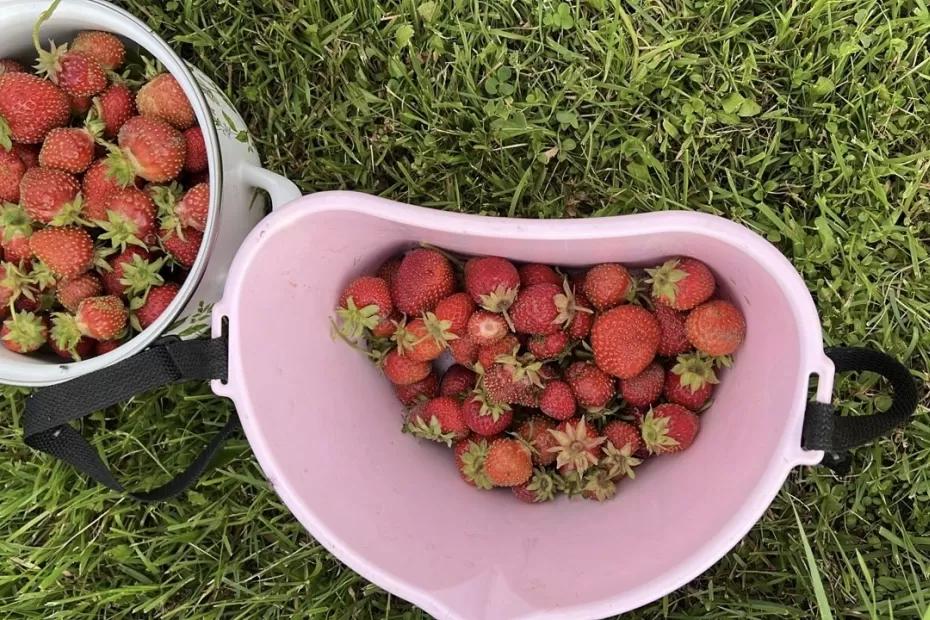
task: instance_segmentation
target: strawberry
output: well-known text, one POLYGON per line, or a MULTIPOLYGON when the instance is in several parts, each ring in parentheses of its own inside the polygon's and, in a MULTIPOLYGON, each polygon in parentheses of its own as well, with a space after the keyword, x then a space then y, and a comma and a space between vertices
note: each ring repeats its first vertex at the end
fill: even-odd
POLYGON ((658 322, 652 314, 643 308, 635 305, 621 305, 613 308, 597 316, 591 330, 591 344, 596 365, 606 372, 622 379, 628 379, 642 372, 654 360, 658 346, 660 334, 658 322))
POLYGON ((718 381, 714 368, 714 360, 700 354, 684 354, 677 357, 677 362, 666 374, 664 390, 667 400, 685 407, 694 411, 701 409, 713 393, 714 386, 718 381))
POLYGON ((108 341, 95 341, 95 346, 94 355, 98 356, 103 355, 118 348, 122 343, 117 340, 110 340, 108 341))
POLYGON ((72 174, 79 174, 83 172, 90 166, 94 159, 95 147, 95 137, 89 130, 75 127, 53 128, 48 134, 42 145, 39 155, 40 166, 47 168, 54 168, 72 174))
POLYGON ((616 495, 616 482, 608 470, 602 467, 596 467, 587 471, 582 478, 582 490, 581 495, 586 499, 599 502, 606 501, 612 498, 616 495))
POLYGON ((408 315, 418 315, 424 312, 433 310, 439 301, 453 293, 455 285, 452 265, 445 256, 432 249, 418 248, 410 251, 405 255, 395 275, 391 289, 392 297, 399 311, 408 315))
POLYGON ((75 200, 79 192, 79 186, 77 181, 71 174, 58 170, 38 167, 27 170, 23 176, 20 185, 21 203, 27 214, 34 220, 47 224, 52 222, 59 214, 72 212, 76 204, 75 200))
POLYGON ((563 324, 572 319, 563 317, 558 300, 564 297, 562 287, 549 283, 543 283, 530 286, 520 290, 510 310, 510 317, 513 323, 515 331, 522 333, 544 335, 557 332, 563 324))
POLYGON ((453 444, 453 448, 456 464, 459 470, 461 478, 467 483, 477 488, 487 490, 493 487, 485 472, 484 467, 490 442, 485 438, 469 438, 458 440, 453 444))
POLYGON ((556 429, 549 431, 555 441, 555 445, 549 450, 556 455, 556 466, 561 473, 576 471, 583 474, 588 468, 597 464, 602 452, 601 444, 606 441, 606 437, 598 436, 596 430, 585 421, 583 417, 563 421, 556 429))
POLYGON ((508 327, 504 317, 499 314, 484 310, 478 310, 471 315, 467 324, 467 328, 468 334, 474 343, 480 346, 492 344, 504 338, 508 333, 508 327))
POLYGON ((411 406, 419 402, 428 400, 436 397, 439 393, 439 383, 435 374, 432 372, 423 379, 417 382, 407 385, 394 385, 393 388, 396 395, 400 401, 404 406, 411 406))
POLYGON ((643 445, 639 430, 633 425, 622 421, 616 420, 607 424, 603 430, 603 434, 614 447, 621 449, 628 448, 630 454, 637 452, 643 445))
POLYGON ((732 303, 722 300, 713 300, 697 307, 688 315, 685 325, 688 340, 698 350, 711 356, 719 356, 730 355, 738 348, 745 338, 746 328, 745 320, 742 314, 732 303))
POLYGON ((39 150, 39 146, 32 144, 24 144, 14 143, 12 150, 20 159, 24 164, 27 170, 39 165, 38 158, 39 150))
POLYGON ((383 361, 383 370, 386 377, 395 385, 407 385, 418 382, 426 377, 431 371, 431 365, 427 362, 415 362, 401 355, 395 350, 391 350, 385 357, 383 361))
POLYGON ((71 51, 94 59, 105 71, 115 71, 122 66, 125 56, 125 48, 121 40, 111 33, 99 31, 82 31, 77 33, 71 43, 71 51))
POLYGON ((677 258, 668 261, 659 267, 646 270, 650 277, 647 281, 652 283, 652 294, 655 300, 676 310, 689 310, 708 300, 713 294, 715 290, 715 279, 708 267, 704 263, 692 258, 677 258))
POLYGON ((155 204, 146 193, 133 187, 129 187, 115 192, 106 200, 105 207, 107 215, 107 221, 95 223, 105 231, 99 238, 102 241, 108 241, 114 248, 118 248, 122 251, 130 244, 146 247, 154 243, 156 238, 155 204))
POLYGON ((628 271, 621 265, 614 263, 603 263, 590 268, 586 274, 583 292, 595 309, 603 311, 620 304, 626 301, 632 287, 632 280, 628 271))
POLYGON ((20 182, 26 170, 26 166, 15 152, 11 150, 6 150, 0 147, 0 202, 19 203, 20 199, 20 182))
POLYGON ((656 304, 654 313, 660 328, 660 338, 657 355, 668 357, 674 357, 693 348, 686 338, 685 327, 685 314, 677 311, 663 304, 656 304))
POLYGON ((66 95, 54 84, 33 75, 25 73, 1 73, 0 78, 0 147, 10 150, 13 141, 28 144, 40 144, 51 129, 67 125, 70 119, 69 103, 66 95))
POLYGON ((399 269, 403 256, 393 256, 380 265, 375 275, 385 280, 393 290, 395 277, 399 269))
POLYGON ((103 291, 103 285, 99 277, 93 272, 82 274, 72 278, 64 280, 58 284, 56 292, 56 298, 61 305, 71 312, 76 312, 81 301, 85 298, 99 296, 103 291))
POLYGON ((10 318, 4 321, 0 332, 0 339, 6 348, 16 353, 27 353, 38 350, 47 342, 48 329, 45 319, 31 312, 19 312, 13 314, 10 318))
POLYGON ((618 385, 620 396, 630 405, 636 407, 647 407, 657 401, 662 392, 665 381, 665 372, 660 364, 653 362, 639 374, 628 379, 621 380, 618 385))
POLYGON ((683 406, 675 404, 662 404, 649 411, 643 420, 642 429, 642 438, 645 446, 652 454, 666 454, 679 452, 688 448, 693 442, 699 431, 700 423, 698 416, 683 406))
POLYGON ((188 129, 196 123, 196 118, 193 110, 182 88, 173 75, 165 72, 154 77, 141 87, 136 96, 136 104, 141 116, 156 118, 165 121, 180 130, 188 129))
POLYGON ((557 272, 547 265, 535 263, 521 265, 518 270, 520 281, 520 286, 524 288, 537 284, 544 283, 549 283, 561 286, 564 279, 557 272))
POLYGON ((529 352, 533 354, 536 358, 545 360, 558 358, 565 352, 570 342, 568 334, 562 330, 555 333, 543 336, 538 335, 530 337, 527 346, 529 352))
POLYGON ((173 230, 161 230, 159 234, 160 245, 174 260, 181 267, 188 270, 192 267, 197 258, 202 241, 204 235, 199 231, 189 228, 184 230, 179 234, 173 230))
POLYGON ((33 255, 40 259, 56 276, 64 278, 73 278, 85 272, 92 266, 94 258, 93 240, 85 229, 74 227, 48 227, 33 233, 30 239, 30 247, 33 255))
POLYGON ((450 352, 455 362, 466 367, 471 367, 477 361, 479 349, 477 345, 469 336, 467 336, 451 341, 449 345, 450 352))
POLYGON ((186 143, 182 134, 169 124, 156 118, 134 116, 126 121, 118 132, 118 149, 112 148, 106 162, 111 175, 124 186, 130 185, 136 175, 148 181, 158 183, 164 183, 175 179, 182 170, 186 155, 186 143))
POLYGON ((72 115, 77 119, 84 119, 94 103, 91 97, 79 97, 71 95, 67 95, 69 105, 69 109, 72 115))
POLYGON ((195 126, 188 129, 183 132, 186 144, 186 157, 184 167, 185 172, 192 174, 204 172, 208 169, 208 157, 202 131, 199 126, 195 126))
POLYGON ((49 51, 40 48, 36 37, 38 57, 36 68, 39 74, 47 77, 54 84, 60 87, 64 93, 77 97, 91 97, 104 90, 107 85, 107 77, 103 68, 94 58, 69 50, 67 44, 57 46, 51 41, 49 51))
POLYGON ((110 175, 106 160, 100 159, 91 164, 82 180, 81 194, 83 199, 82 214, 85 219, 91 222, 107 220, 106 207, 106 201, 114 193, 124 188, 116 179, 110 175))
POLYGON ((175 213, 181 225, 185 227, 189 227, 201 231, 205 230, 207 221, 210 204, 210 192, 208 183, 200 183, 190 188, 183 196, 176 206, 175 213))
POLYGON ((538 465, 545 466, 553 463, 556 459, 555 453, 549 450, 555 445, 555 439, 548 431, 557 427, 550 418, 538 415, 533 415, 522 422, 516 429, 517 436, 521 438, 528 446, 532 453, 533 462, 538 465))
POLYGON ((543 388, 540 372, 542 364, 530 356, 518 356, 517 355, 498 356, 498 362, 486 369, 481 382, 490 399, 495 403, 520 404, 527 406, 536 406, 538 391, 543 388))
POLYGON ((135 298, 130 304, 130 309, 134 311, 131 320, 134 328, 140 331, 148 327, 161 316, 176 297, 180 289, 179 285, 173 282, 169 282, 163 285, 152 287, 144 298, 135 298))
POLYGON ((151 287, 165 284, 160 272, 165 263, 165 258, 155 259, 149 251, 137 246, 129 246, 123 251, 107 260, 108 270, 102 270, 103 287, 108 294, 120 297, 128 297, 143 296, 151 287))
POLYGON ((442 321, 448 321, 450 325, 447 331, 460 337, 467 333, 468 322, 475 309, 475 305, 467 293, 456 293, 444 298, 436 305, 435 312, 436 317, 442 321))
POLYGON ((364 329, 374 329, 384 319, 388 318, 393 311, 393 305, 388 287, 385 281, 380 278, 369 276, 361 276, 351 281, 341 293, 336 313, 340 323, 340 332, 352 340, 357 340, 363 333, 364 329))
POLYGON ((8 309, 10 305, 24 295, 28 297, 34 297, 31 278, 21 269, 14 264, 9 262, 0 263, 0 308, 4 311, 8 309))
POLYGON ((55 319, 57 318, 53 314, 52 321, 52 326, 49 331, 48 344, 55 354, 66 360, 73 361, 78 361, 96 356, 96 341, 86 336, 80 336, 76 343, 70 344, 66 337, 62 336, 56 329, 55 319), (63 343, 69 344, 69 347, 63 347, 63 343))
POLYGON ((457 338, 448 332, 449 322, 439 321, 434 313, 427 313, 424 318, 417 318, 404 325, 399 326, 391 337, 397 344, 399 351, 412 361, 425 362, 438 358, 446 347, 448 342, 457 338))
POLYGON ((488 478, 494 486, 508 487, 523 484, 532 476, 532 460, 530 450, 519 441, 512 439, 497 439, 490 444, 487 455, 484 468, 488 478))
POLYGON ((94 113, 96 117, 103 126, 102 131, 104 137, 111 140, 117 137, 119 131, 126 122, 136 114, 136 110, 132 91, 123 84, 114 83, 105 90, 93 100, 94 113))
POLYGON ((554 498, 558 491, 558 475, 542 468, 535 468, 529 480, 521 485, 512 486, 511 491, 516 498, 527 503, 538 503, 550 501, 554 498))
POLYGON ((474 301, 487 311, 498 313, 505 313, 514 302, 520 285, 520 279, 516 267, 509 261, 500 257, 486 256, 469 259, 465 264, 464 271, 465 289, 474 301))
POLYGON ((78 328, 82 334, 97 340, 112 340, 121 335, 125 329, 128 317, 127 311, 122 301, 114 296, 99 296, 87 298, 81 301, 75 316, 78 328))
POLYGON ((560 380, 556 380, 547 382, 539 398, 539 407, 543 413, 555 419, 560 421, 568 419, 574 416, 577 406, 576 400, 572 390, 568 383, 560 380))
POLYGON ((590 310, 591 304, 583 294, 577 293, 575 299, 576 311, 573 318, 566 328, 566 332, 572 340, 581 340, 587 338, 589 334, 594 321, 594 314, 590 310))
POLYGON ((2 233, 0 237, 0 243, 6 260, 15 264, 20 264, 31 257, 32 253, 29 247, 29 240, 33 230, 31 219, 20 206, 12 204, 5 204, 0 209, 0 229, 2 233))
POLYGON ((407 431, 418 437, 443 442, 450 446, 456 439, 463 439, 469 435, 469 430, 465 422, 461 403, 453 397, 439 396, 428 400, 424 407, 408 418, 407 431))
POLYGON ((564 376, 580 406, 597 409, 605 406, 614 395, 614 384, 611 378, 594 364, 582 361, 576 361, 566 368, 564 376))
POLYGON ((664 390, 665 396, 668 401, 685 407, 693 411, 697 411, 701 409, 709 399, 713 391, 713 384, 706 383, 700 388, 694 389, 683 384, 681 375, 676 374, 670 370, 666 376, 664 390))
POLYGON ((621 421, 613 421, 604 426, 603 433, 607 440, 603 447, 603 457, 600 465, 608 472, 611 478, 626 477, 635 478, 634 468, 643 462, 640 455, 645 449, 639 430, 631 424, 621 421))
POLYGON ((513 413, 510 407, 506 405, 489 402, 486 396, 479 391, 470 396, 466 397, 462 405, 462 412, 465 423, 471 431, 478 435, 489 437, 503 432, 509 428, 513 419, 513 413))
POLYGON ((445 396, 462 396, 472 391, 476 385, 477 379, 477 374, 464 366, 459 364, 454 364, 447 369, 442 378, 439 388, 439 394, 445 396))
POLYGON ((4 73, 21 73, 25 72, 25 67, 16 60, 5 58, 0 58, 0 76, 4 73))
POLYGON ((477 359, 483 368, 488 368, 494 364, 497 360, 498 356, 514 354, 519 348, 520 344, 516 337, 512 334, 508 333, 505 337, 490 344, 479 346, 477 359))
POLYGON ((380 320, 371 331, 374 338, 389 338, 393 335, 403 319, 403 318, 400 314, 395 312, 389 317, 380 319, 380 320))

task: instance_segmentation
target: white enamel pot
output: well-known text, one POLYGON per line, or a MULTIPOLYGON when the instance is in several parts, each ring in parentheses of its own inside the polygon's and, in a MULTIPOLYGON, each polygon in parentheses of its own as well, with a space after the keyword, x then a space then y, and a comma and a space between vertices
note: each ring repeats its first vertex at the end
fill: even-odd
MULTIPOLYGON (((208 328, 211 307, 221 296, 229 265, 244 238, 265 213, 265 199, 256 189, 267 190, 274 208, 300 196, 298 188, 285 178, 261 168, 258 156, 243 120, 219 88, 201 72, 185 63, 169 45, 140 20, 123 10, 101 0, 63 0, 41 30, 40 41, 67 42, 77 31, 89 29, 107 31, 119 35, 127 45, 142 48, 175 76, 191 103, 203 132, 208 156, 211 197, 209 219, 200 253, 174 301, 158 319, 142 332, 115 350, 101 356, 70 363, 17 354, 0 347, 0 383, 28 386, 38 386, 56 383, 103 368, 142 351, 160 336, 167 334, 195 335, 208 328)), ((25 0, 7 0, 0 3, 0 57, 18 58, 31 65, 36 54, 31 41, 33 25, 48 3, 25 0)))

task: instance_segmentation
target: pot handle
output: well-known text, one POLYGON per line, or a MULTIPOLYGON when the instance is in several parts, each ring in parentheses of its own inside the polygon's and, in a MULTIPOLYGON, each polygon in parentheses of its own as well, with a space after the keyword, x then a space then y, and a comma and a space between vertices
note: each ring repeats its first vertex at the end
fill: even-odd
POLYGON ((886 411, 868 416, 839 417, 832 404, 812 401, 807 404, 802 435, 802 448, 809 450, 822 450, 826 452, 822 464, 840 474, 848 473, 850 461, 849 454, 850 449, 870 442, 907 423, 916 409, 918 400, 916 383, 909 370, 899 362, 887 354, 863 348, 850 347, 825 348, 826 355, 833 361, 836 372, 871 371, 884 377, 891 383, 893 394, 892 406, 886 411))
POLYGON ((251 185, 263 190, 269 194, 273 211, 279 209, 286 204, 303 196, 300 190, 295 184, 285 177, 255 165, 245 162, 241 163, 241 172, 244 180, 251 185))
POLYGON ((181 340, 174 335, 162 338, 149 348, 134 356, 102 369, 59 384, 36 390, 27 398, 23 419, 25 444, 67 462, 102 485, 143 502, 161 501, 176 496, 191 486, 203 473, 226 439, 240 428, 238 417, 234 413, 196 459, 183 472, 167 483, 150 491, 129 493, 116 479, 87 440, 69 423, 151 389, 187 380, 227 379, 228 339, 224 336, 212 339, 181 340))

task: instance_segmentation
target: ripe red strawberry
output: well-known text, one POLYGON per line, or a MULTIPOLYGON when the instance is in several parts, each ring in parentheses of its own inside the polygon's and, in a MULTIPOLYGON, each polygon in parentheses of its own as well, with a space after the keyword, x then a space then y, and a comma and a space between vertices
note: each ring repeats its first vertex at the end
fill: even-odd
POLYGON ((425 318, 417 318, 397 328, 391 338, 397 343, 399 351, 412 361, 427 362, 439 357, 449 341, 456 338, 447 331, 447 324, 437 320, 434 314, 428 313, 425 318))
POLYGON ((186 172, 192 174, 206 171, 208 167, 208 156, 206 150, 205 141, 199 125, 188 129, 183 132, 187 147, 184 168, 186 172))
POLYGON ((130 185, 136 175, 148 181, 158 183, 166 183, 176 178, 182 170, 186 155, 186 143, 182 134, 169 124, 159 119, 142 116, 135 116, 126 121, 118 132, 119 149, 112 152, 106 160, 111 174, 124 186, 130 185))
POLYGON ((408 315, 416 315, 433 310, 439 301, 453 293, 455 284, 452 266, 448 259, 436 250, 418 248, 410 251, 405 255, 396 273, 391 287, 392 297, 399 311, 408 315))
POLYGON ((626 403, 635 407, 647 407, 657 401, 662 392, 665 381, 665 372, 660 364, 653 362, 639 374, 633 377, 619 381, 619 393, 626 403))
POLYGON ((9 309, 10 304, 17 300, 25 294, 34 297, 31 279, 28 274, 12 263, 0 263, 0 312, 4 312, 9 309))
POLYGON ((471 316, 468 321, 467 326, 468 334, 474 342, 480 346, 492 344, 504 338, 508 333, 508 327, 506 322, 502 315, 483 310, 477 310, 471 316))
POLYGON ((373 329, 372 327, 372 336, 376 338, 389 338, 393 335, 397 328, 402 321, 402 316, 396 312, 387 318, 381 319, 373 329))
POLYGON ((621 450, 628 449, 630 456, 640 450, 643 444, 639 430, 633 425, 622 421, 616 420, 609 423, 604 427, 603 432, 609 442, 616 448, 621 450))
POLYGON ((695 308, 687 317, 685 326, 688 339, 698 350, 711 356, 720 356, 732 354, 742 343, 745 337, 746 327, 745 320, 741 312, 732 303, 722 300, 713 300, 695 308))
POLYGON ((373 330, 382 321, 389 318, 394 310, 387 284, 380 278, 369 276, 361 276, 351 281, 341 293, 336 313, 340 323, 340 332, 353 341, 357 339, 363 334, 364 329, 373 330))
POLYGON ((539 407, 543 413, 555 419, 560 421, 568 419, 574 416, 577 406, 573 391, 567 382, 559 380, 547 382, 539 398, 539 407))
POLYGON ((520 285, 520 278, 516 268, 509 260, 499 257, 485 256, 468 259, 464 267, 465 289, 474 301, 486 310, 498 313, 506 312, 514 302, 520 285))
POLYGON ((106 201, 114 193, 124 188, 114 177, 109 175, 109 170, 105 160, 101 159, 91 164, 82 180, 81 194, 83 202, 82 207, 82 216, 90 222, 107 220, 106 207, 106 201))
POLYGON ((527 346, 528 350, 538 359, 548 360, 557 358, 565 352, 570 342, 568 334, 562 330, 551 334, 543 336, 538 335, 530 337, 527 346))
POLYGON ((393 256, 380 265, 375 275, 383 279, 388 283, 389 287, 393 290, 395 277, 402 261, 402 256, 393 256))
POLYGON ((614 384, 613 379, 596 366, 588 362, 576 361, 565 370, 564 377, 580 406, 594 409, 604 407, 614 395, 614 384))
POLYGON ((210 192, 208 183, 200 183, 190 188, 183 196, 176 206, 175 213, 181 225, 185 227, 190 227, 201 231, 205 230, 208 217, 210 202, 210 192))
POLYGON ((67 95, 69 103, 69 108, 71 113, 75 118, 80 119, 85 118, 90 109, 93 104, 93 101, 91 97, 78 97, 71 95, 67 95))
POLYGON ((627 301, 627 296, 630 292, 632 280, 628 271, 621 265, 614 263, 603 263, 590 268, 586 274, 583 292, 595 309, 603 311, 627 301))
POLYGON ((95 341, 95 349, 94 354, 97 356, 103 355, 118 348, 122 343, 117 340, 111 340, 109 341, 95 341))
POLYGON ((566 332, 572 340, 581 340, 587 338, 589 334, 594 321, 594 315, 591 310, 591 305, 587 298, 582 294, 578 293, 575 298, 576 311, 573 318, 566 329, 566 332))
POLYGON ((105 204, 107 215, 107 221, 96 223, 105 230, 99 239, 103 241, 109 241, 113 247, 117 247, 123 250, 130 244, 146 247, 154 243, 156 238, 156 222, 155 215, 156 209, 153 201, 146 193, 133 187, 129 187, 117 191, 110 195, 105 204))
POLYGON ((439 394, 445 396, 450 396, 459 397, 471 392, 475 387, 477 381, 477 377, 476 373, 462 365, 458 364, 454 364, 447 369, 442 378, 439 389, 439 394))
POLYGON ((533 461, 536 465, 545 466, 551 464, 556 460, 556 454, 549 449, 556 445, 555 438, 548 431, 556 428, 556 424, 549 418, 534 414, 522 422, 517 428, 517 435, 531 448, 533 461))
POLYGON ((666 398, 669 402, 681 405, 693 411, 697 411, 701 409, 709 399, 712 394, 714 387, 712 383, 705 383, 699 388, 694 389, 682 383, 682 376, 669 370, 666 375, 664 390, 666 398))
POLYGON ((667 261, 659 267, 646 270, 650 277, 648 281, 652 283, 652 295, 660 303, 667 305, 676 310, 689 310, 708 300, 713 295, 715 288, 715 279, 708 267, 704 263, 692 258, 678 258, 667 261))
POLYGON ((135 102, 132 91, 123 84, 113 83, 94 100, 93 104, 96 116, 103 125, 103 135, 110 140, 117 137, 119 131, 126 122, 136 114, 135 102))
POLYGON ((14 143, 12 150, 20 159, 24 164, 27 170, 39 165, 38 158, 39 150, 39 146, 32 144, 24 144, 14 143))
POLYGON ((475 305, 467 293, 456 293, 444 298, 436 305, 435 312, 436 317, 442 321, 448 321, 450 324, 448 331, 458 336, 463 336, 467 333, 468 321, 475 310, 475 305))
POLYGON ((0 332, 0 339, 6 348, 16 353, 28 353, 39 349, 47 342, 48 328, 45 319, 31 312, 19 312, 13 314, 10 318, 4 321, 0 332))
POLYGON ((104 70, 115 71, 122 66, 125 56, 125 48, 121 40, 111 33, 99 31, 82 31, 76 34, 70 46, 72 51, 94 59, 104 70))
POLYGON ((48 340, 48 344, 55 354, 66 360, 73 361, 78 361, 96 356, 96 341, 86 336, 81 336, 70 350, 62 346, 62 339, 56 335, 55 318, 53 315, 52 322, 52 326, 49 331, 48 340))
POLYGON ((85 171, 93 161, 95 150, 95 138, 87 129, 72 127, 51 129, 42 145, 39 155, 40 166, 47 168, 53 168, 74 174, 79 174, 85 171))
POLYGON ((423 379, 415 383, 407 385, 394 385, 393 388, 396 395, 400 401, 404 406, 410 406, 422 401, 426 401, 435 397, 439 394, 439 383, 435 374, 431 372, 423 379))
POLYGON ((38 61, 36 67, 40 75, 44 75, 53 83, 57 85, 67 94, 77 97, 90 97, 104 90, 107 85, 107 77, 103 68, 94 58, 69 50, 67 44, 57 46, 52 42, 49 52, 37 47, 38 55, 38 61))
POLYGON ((656 304, 655 315, 660 327, 660 338, 657 355, 668 357, 674 357, 693 348, 686 338, 685 327, 685 314, 677 311, 663 304, 656 304))
POLYGON ((576 471, 583 474, 587 469, 597 464, 602 452, 602 445, 607 439, 602 436, 598 436, 597 431, 582 418, 567 419, 559 425, 556 430, 549 430, 555 441, 555 445, 549 450, 556 454, 556 466, 561 473, 576 471))
POLYGON ((508 487, 523 484, 532 476, 532 460, 530 450, 520 442, 512 439, 498 439, 490 444, 485 462, 485 472, 494 486, 508 487))
POLYGON ((476 438, 472 437, 455 442, 453 448, 456 464, 459 470, 461 478, 468 484, 477 488, 487 490, 493 487, 484 470, 485 463, 490 442, 485 438, 476 438))
POLYGON ((10 149, 13 141, 26 144, 40 144, 51 129, 67 125, 70 119, 70 110, 67 96, 55 85, 36 76, 26 73, 1 73, 0 78, 0 148, 10 149))
POLYGON ((522 265, 518 270, 520 281, 520 286, 525 288, 535 284, 548 283, 562 286, 563 278, 557 272, 547 265, 535 263, 522 265))
POLYGON ((61 281, 58 285, 56 291, 56 297, 59 303, 71 312, 76 312, 80 303, 84 298, 99 296, 103 291, 103 285, 99 277, 93 272, 82 274, 72 278, 61 281))
POLYGON ((655 358, 660 336, 659 324, 653 315, 641 307, 633 305, 624 305, 612 308, 596 318, 591 331, 591 344, 596 365, 606 372, 622 379, 628 379, 642 372, 655 358))
POLYGON ((691 445, 699 431, 700 423, 698 416, 681 405, 673 404, 662 404, 649 411, 644 418, 641 431, 644 444, 649 451, 654 454, 668 454, 683 451, 691 445))
POLYGON ((528 503, 539 503, 553 500, 558 491, 557 478, 553 473, 541 468, 536 468, 528 481, 523 484, 511 487, 511 490, 514 496, 521 501, 528 503))
POLYGON ((33 233, 30 239, 30 247, 33 255, 40 259, 55 275, 64 278, 73 278, 85 272, 92 266, 94 258, 93 240, 85 229, 74 227, 48 227, 33 233))
POLYGON ((77 203, 73 202, 78 195, 79 187, 77 180, 69 174, 60 170, 37 167, 27 170, 23 176, 20 186, 21 196, 21 203, 27 214, 34 220, 47 224, 64 211, 68 211, 77 203))
POLYGON ((25 72, 25 67, 15 60, 6 58, 0 58, 0 74, 7 73, 20 73, 25 72))
POLYGON ((462 405, 462 412, 465 423, 471 431, 478 435, 488 437, 496 435, 503 432, 509 428, 513 419, 513 412, 509 406, 490 403, 482 394, 479 393, 466 397, 462 405))
POLYGON ((0 243, 5 260, 17 265, 31 258, 32 254, 29 244, 33 229, 31 219, 20 206, 13 204, 6 204, 0 208, 0 243))
POLYGON ((163 285, 152 287, 149 291, 143 302, 138 308, 135 303, 130 305, 134 311, 132 318, 133 326, 140 331, 146 328, 157 320, 161 316, 177 295, 180 289, 179 285, 173 282, 169 282, 163 285))
POLYGON ((6 202, 15 204, 20 202, 20 183, 23 176, 26 171, 26 166, 15 152, 11 150, 6 150, 0 146, 0 202, 6 202))
POLYGON ((449 346, 450 352, 455 362, 467 367, 471 367, 478 360, 478 346, 468 335, 449 342, 449 346))
POLYGON ((498 362, 485 369, 482 383, 491 401, 504 404, 520 404, 532 407, 536 406, 538 393, 542 388, 542 380, 540 376, 541 363, 524 356, 520 357, 511 355, 498 357, 498 362))
POLYGON ((158 236, 162 248, 173 258, 176 263, 184 269, 190 269, 193 265, 198 255, 204 234, 194 229, 188 228, 182 230, 182 236, 173 230, 161 230, 158 236))
POLYGON ((181 130, 188 129, 196 123, 196 118, 193 110, 179 83, 170 73, 163 73, 154 77, 141 87, 136 96, 136 104, 140 114, 146 117, 158 118, 181 130))
POLYGON ((160 274, 165 262, 165 258, 155 259, 149 251, 138 246, 130 246, 118 254, 107 259, 108 269, 101 270, 104 290, 108 294, 120 297, 131 297, 145 294, 153 286, 163 285, 164 281, 160 274))
POLYGON ((415 362, 401 355, 395 350, 391 350, 385 357, 383 361, 383 370, 386 377, 395 385, 407 385, 418 382, 426 377, 431 371, 431 365, 427 362, 415 362))
MULTIPOLYGON (((560 307, 560 300, 565 297, 562 287, 549 283, 543 283, 530 286, 520 290, 510 310, 510 315, 515 331, 522 333, 545 335, 559 331, 562 325, 570 321, 571 317, 565 318, 560 307)), ((561 308, 566 306, 562 303, 561 308)))
POLYGON ((484 368, 488 368, 494 364, 497 360, 498 356, 505 355, 512 355, 519 348, 520 344, 516 337, 512 334, 508 333, 505 337, 490 344, 480 346, 478 350, 478 361, 484 368))
POLYGON ((114 296, 99 296, 87 298, 81 301, 75 316, 78 327, 82 334, 97 340, 112 340, 121 335, 126 326, 128 316, 127 311, 122 301, 114 296))
POLYGON ((470 432, 465 422, 461 403, 453 397, 438 396, 428 401, 423 408, 419 417, 428 424, 435 418, 441 430, 442 435, 451 437, 451 440, 462 439, 468 436, 470 432))

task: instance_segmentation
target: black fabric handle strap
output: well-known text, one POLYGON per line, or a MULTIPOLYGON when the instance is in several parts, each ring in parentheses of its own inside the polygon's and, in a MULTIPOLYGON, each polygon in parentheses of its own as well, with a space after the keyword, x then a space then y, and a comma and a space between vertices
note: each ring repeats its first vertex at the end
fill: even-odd
POLYGON ((191 486, 205 470, 226 439, 240 428, 238 418, 233 414, 199 456, 179 475, 164 485, 146 492, 127 493, 89 443, 70 423, 105 408, 157 387, 188 380, 226 379, 228 362, 227 338, 223 336, 215 339, 183 341, 173 337, 163 339, 145 351, 108 367, 63 383, 37 390, 27 399, 23 419, 25 441, 27 445, 67 462, 96 481, 115 491, 122 492, 140 501, 160 501, 177 495, 191 486))
POLYGON ((895 359, 883 353, 863 348, 848 347, 826 348, 825 353, 834 363, 836 372, 867 371, 875 372, 888 380, 893 392, 892 406, 886 411, 868 416, 840 417, 832 404, 809 402, 806 411, 802 439, 802 447, 809 450, 823 450, 827 452, 823 464, 843 473, 848 467, 847 451, 870 442, 907 423, 917 406, 918 398, 916 382, 908 369, 895 359))

